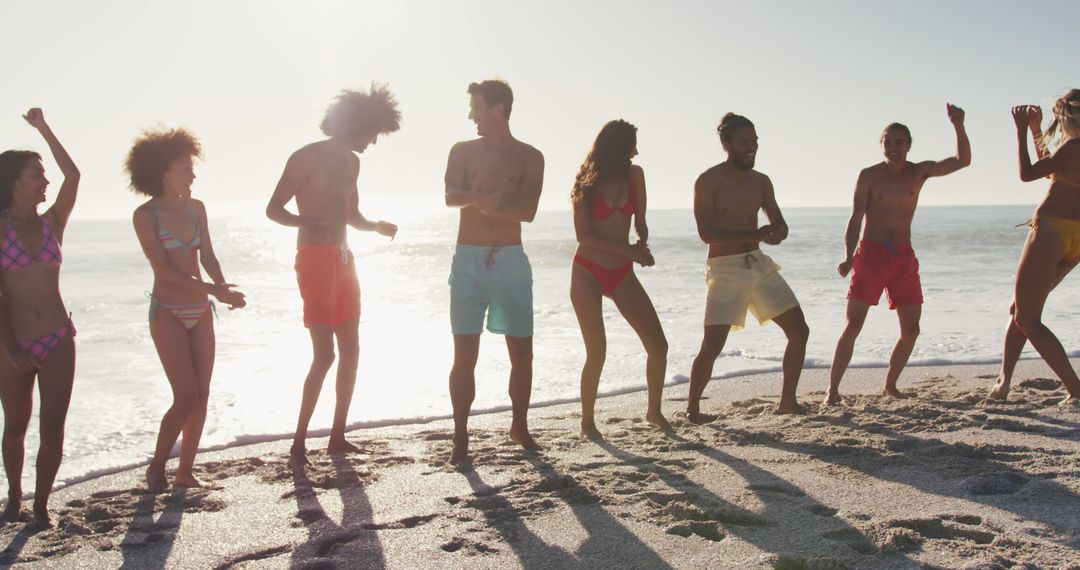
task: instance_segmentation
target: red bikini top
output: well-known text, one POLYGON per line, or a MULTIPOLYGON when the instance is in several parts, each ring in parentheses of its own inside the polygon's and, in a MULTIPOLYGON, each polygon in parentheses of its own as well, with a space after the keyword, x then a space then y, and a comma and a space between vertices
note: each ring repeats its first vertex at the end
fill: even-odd
POLYGON ((622 206, 617 209, 613 209, 606 201, 601 193, 597 191, 594 195, 592 214, 594 219, 608 219, 616 210, 626 216, 630 216, 636 212, 636 192, 632 181, 628 181, 628 189, 626 202, 622 206))

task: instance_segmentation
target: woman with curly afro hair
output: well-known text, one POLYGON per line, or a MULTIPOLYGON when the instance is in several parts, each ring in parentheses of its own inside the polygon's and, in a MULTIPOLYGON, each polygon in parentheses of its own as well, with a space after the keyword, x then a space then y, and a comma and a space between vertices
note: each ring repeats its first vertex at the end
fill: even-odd
POLYGON ((47 180, 40 155, 33 151, 13 150, 0 154, 0 314, 0 341, 6 357, 0 359, 0 397, 4 411, 3 460, 9 487, 8 500, 0 521, 11 522, 21 519, 22 475, 25 435, 31 418, 33 391, 36 378, 40 399, 40 445, 37 457, 33 513, 35 525, 43 529, 52 526, 46 505, 63 455, 64 427, 73 384, 75 363, 74 328, 59 291, 60 249, 66 225, 75 203, 80 174, 74 163, 47 124, 41 109, 33 108, 24 117, 44 138, 65 179, 53 204, 43 213, 38 212, 39 204, 46 201, 47 180))
POLYGON ((173 393, 173 402, 162 419, 154 455, 146 472, 148 488, 154 493, 168 488, 165 466, 178 437, 183 434, 179 462, 173 481, 177 487, 201 487, 192 470, 206 416, 210 382, 215 358, 215 341, 212 296, 234 309, 245 306, 245 296, 226 281, 212 245, 204 203, 191 197, 191 186, 195 179, 193 160, 202 157, 199 141, 187 129, 147 130, 134 142, 125 165, 130 177, 130 189, 150 198, 134 211, 133 224, 142 249, 152 268, 154 277, 149 310, 150 333, 173 393), (212 281, 207 282, 202 279, 200 264, 212 281))

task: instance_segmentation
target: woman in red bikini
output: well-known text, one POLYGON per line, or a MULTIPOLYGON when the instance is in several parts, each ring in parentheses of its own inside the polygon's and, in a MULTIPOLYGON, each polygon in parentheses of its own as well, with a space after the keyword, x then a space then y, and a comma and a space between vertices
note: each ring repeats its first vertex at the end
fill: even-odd
POLYGON ((64 427, 73 384, 75 361, 74 328, 59 292, 60 246, 66 224, 75 202, 80 174, 74 163, 47 124, 40 109, 33 108, 23 118, 43 136, 65 179, 52 206, 39 215, 38 205, 46 200, 47 181, 40 154, 31 151, 13 150, 0 154, 0 281, 0 340, 7 356, 0 363, 0 396, 4 410, 3 459, 9 487, 8 500, 0 521, 11 522, 21 519, 22 477, 25 434, 32 415, 33 390, 36 378, 40 399, 40 445, 37 457, 33 517, 36 527, 45 528, 52 526, 46 505, 62 458, 64 427))
POLYGON ((133 222, 141 247, 153 270, 154 282, 150 297, 149 320, 150 332, 173 393, 173 403, 162 419, 154 455, 146 471, 147 485, 153 493, 168 488, 165 466, 178 437, 183 433, 179 463, 173 482, 176 487, 202 487, 193 474, 193 465, 206 416, 209 390, 216 349, 211 295, 232 308, 245 306, 245 296, 226 282, 212 246, 204 203, 191 197, 191 185, 194 180, 193 159, 202 155, 198 139, 183 129, 144 132, 131 149, 126 164, 133 191, 151 198, 135 210, 133 222), (202 281, 200 264, 213 282, 202 281))
POLYGON ((1048 295, 1080 261, 1080 89, 1073 89, 1056 101, 1053 108, 1054 120, 1045 134, 1041 132, 1042 110, 1036 106, 1016 106, 1012 111, 1019 141, 1020 179, 1025 182, 1047 178, 1051 179, 1049 192, 1037 208, 1018 267, 1011 316, 1005 337, 1002 367, 998 382, 990 394, 991 398, 1004 400, 1010 390, 1013 371, 1024 345, 1028 340, 1060 379, 1069 396, 1066 402, 1075 403, 1080 400, 1080 380, 1059 340, 1042 321, 1042 312, 1048 295), (1028 152, 1027 133, 1030 129, 1039 159, 1033 165, 1028 152), (1057 143, 1052 153, 1049 143, 1057 143))
POLYGON ((668 344, 653 304, 632 270, 634 262, 647 267, 655 263, 647 245, 648 231, 646 223, 646 191, 643 169, 631 162, 636 153, 636 127, 622 120, 608 122, 603 127, 577 176, 571 196, 578 247, 572 265, 570 296, 578 319, 586 349, 586 360, 581 373, 582 434, 590 438, 602 438, 594 419, 594 409, 600 378, 606 355, 606 337, 602 312, 604 296, 610 297, 644 344, 647 354, 646 376, 648 390, 647 421, 664 429, 671 428, 661 411, 661 398, 666 368, 668 344), (629 241, 631 221, 639 240, 632 245, 629 241))

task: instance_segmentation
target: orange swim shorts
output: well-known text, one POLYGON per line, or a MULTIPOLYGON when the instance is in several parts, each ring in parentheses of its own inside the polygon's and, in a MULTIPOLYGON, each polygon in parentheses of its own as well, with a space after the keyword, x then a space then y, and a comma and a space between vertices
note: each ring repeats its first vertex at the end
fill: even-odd
POLYGON ((302 244, 298 246, 295 267, 300 293, 303 301, 304 327, 310 327, 314 325, 334 325, 360 320, 360 289, 352 253, 345 244, 302 244))

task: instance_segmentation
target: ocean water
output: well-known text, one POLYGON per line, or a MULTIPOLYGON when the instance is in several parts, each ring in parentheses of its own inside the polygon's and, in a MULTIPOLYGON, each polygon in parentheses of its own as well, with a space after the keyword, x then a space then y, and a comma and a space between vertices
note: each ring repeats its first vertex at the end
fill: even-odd
MULTIPOLYGON (((149 459, 161 416, 171 401, 170 391, 148 333, 146 293, 153 279, 128 221, 75 221, 67 229, 61 288, 78 329, 76 381, 67 426, 65 456, 57 481, 68 482, 149 459)), ((451 411, 446 385, 452 356, 447 279, 456 228, 456 214, 451 211, 402 227, 396 241, 358 232, 350 234, 362 286, 361 357, 350 422, 365 425, 448 416, 451 411)), ((287 436, 294 430, 302 383, 312 355, 292 269, 295 233, 263 219, 212 219, 210 230, 226 276, 249 296, 247 309, 219 311, 217 361, 202 446, 217 447, 287 436)), ((913 363, 992 362, 998 359, 1016 265, 1027 229, 1013 227, 1031 216, 1030 206, 922 207, 916 218, 913 241, 920 259, 925 298, 921 336, 911 359, 913 363)), ((533 403, 576 399, 584 351, 568 294, 570 265, 575 246, 569 212, 542 212, 524 231, 525 249, 533 264, 536 320, 533 403)), ((847 281, 837 276, 848 209, 787 209, 790 237, 780 246, 766 246, 801 301, 811 329, 807 365, 827 366, 843 323, 847 281)), ((668 377, 684 381, 701 340, 706 247, 697 240, 691 210, 662 210, 649 213, 650 237, 657 266, 636 271, 657 308, 670 344, 668 377)), ((716 378, 778 369, 786 340, 776 326, 759 327, 750 316, 747 329, 732 335, 713 372, 716 378)), ((601 384, 602 393, 643 389, 645 356, 640 343, 609 301, 605 301, 609 353, 601 384)), ((509 365, 502 337, 484 334, 477 372, 476 411, 506 407, 509 365)), ((898 334, 897 320, 884 303, 872 311, 856 347, 853 365, 883 365, 898 334)), ((1047 302, 1046 321, 1069 349, 1080 349, 1080 290, 1067 280, 1047 302)), ((334 397, 332 369, 311 425, 313 435, 329 427, 334 397)), ((32 491, 37 438, 36 417, 28 435, 24 489, 32 491)), ((668 413, 680 407, 669 402, 668 413)))

